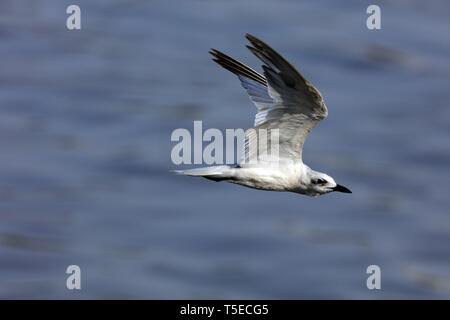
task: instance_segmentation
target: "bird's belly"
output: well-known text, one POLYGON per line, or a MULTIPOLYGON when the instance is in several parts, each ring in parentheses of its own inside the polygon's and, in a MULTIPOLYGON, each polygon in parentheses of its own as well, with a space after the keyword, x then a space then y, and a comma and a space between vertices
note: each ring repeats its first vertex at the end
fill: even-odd
POLYGON ((240 169, 238 173, 236 174, 235 179, 228 181, 230 182, 248 187, 262 190, 279 191, 291 191, 293 187, 297 185, 298 179, 297 175, 294 171, 289 173, 281 170, 276 169, 256 168, 252 168, 248 169, 240 169))

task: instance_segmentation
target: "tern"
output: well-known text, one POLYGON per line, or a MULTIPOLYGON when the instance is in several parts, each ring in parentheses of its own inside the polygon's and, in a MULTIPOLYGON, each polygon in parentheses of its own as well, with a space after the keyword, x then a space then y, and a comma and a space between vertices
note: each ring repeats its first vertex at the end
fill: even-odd
POLYGON ((184 170, 176 170, 177 173, 192 176, 202 177, 215 181, 224 181, 256 189, 274 191, 284 191, 297 193, 315 197, 335 191, 346 193, 352 193, 349 189, 336 183, 332 176, 313 170, 302 161, 302 151, 304 143, 308 135, 317 124, 327 117, 328 111, 321 94, 310 82, 276 51, 262 41, 249 34, 245 34, 252 46, 246 46, 254 55, 262 61, 263 75, 240 62, 217 50, 213 49, 209 52, 213 57, 214 61, 237 76, 258 110, 255 118, 254 127, 246 131, 244 159, 239 165, 232 166, 222 165, 184 170), (262 129, 273 131, 277 130, 277 140, 270 135, 266 135, 268 142, 264 144, 258 143, 256 132, 262 129), (276 157, 272 154, 252 163, 248 160, 254 158, 256 154, 264 154, 269 145, 278 151, 276 157))

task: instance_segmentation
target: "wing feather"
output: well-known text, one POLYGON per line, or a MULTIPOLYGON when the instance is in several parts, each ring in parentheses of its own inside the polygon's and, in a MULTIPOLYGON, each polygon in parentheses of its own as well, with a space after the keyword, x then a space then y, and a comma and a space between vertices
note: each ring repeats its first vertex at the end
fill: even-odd
POLYGON ((264 63, 262 67, 264 76, 242 63, 215 49, 210 51, 214 58, 213 60, 226 69, 237 75, 247 93, 258 109, 255 119, 254 127, 247 130, 244 148, 244 156, 240 163, 254 163, 254 161, 269 163, 283 161, 302 162, 302 148, 308 134, 319 122, 327 117, 328 112, 321 94, 309 81, 278 53, 266 44, 252 35, 246 34, 247 38, 253 46, 247 46, 250 51, 264 63), (278 154, 276 157, 271 154, 271 150, 277 150, 278 154), (271 132, 276 132, 275 136, 271 132))

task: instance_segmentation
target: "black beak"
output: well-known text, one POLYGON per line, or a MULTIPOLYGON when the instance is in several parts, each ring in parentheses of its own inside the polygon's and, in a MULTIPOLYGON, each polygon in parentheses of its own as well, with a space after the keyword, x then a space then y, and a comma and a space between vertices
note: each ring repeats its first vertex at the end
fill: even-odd
POLYGON ((335 185, 337 186, 333 188, 333 191, 336 191, 346 193, 352 193, 349 189, 343 186, 338 184, 339 185, 335 185))

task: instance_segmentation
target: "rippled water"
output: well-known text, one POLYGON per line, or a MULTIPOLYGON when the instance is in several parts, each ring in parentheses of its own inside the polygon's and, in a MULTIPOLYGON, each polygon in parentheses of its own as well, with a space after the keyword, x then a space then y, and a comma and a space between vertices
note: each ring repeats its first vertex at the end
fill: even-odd
POLYGON ((275 1, 76 1, 82 9, 82 31, 68 31, 65 27, 67 1, 1 1, 0 8, 0 298, 370 298, 450 298, 450 226, 448 186, 450 179, 450 110, 449 105, 450 65, 450 4, 445 1, 410 1, 382 2, 382 30, 372 32, 365 27, 367 3, 356 1, 275 1), (224 51, 259 69, 259 62, 244 48, 246 31, 260 37, 285 55, 324 94, 330 115, 309 137, 304 150, 304 161, 317 170, 327 172, 355 192, 351 195, 331 194, 315 199, 294 194, 261 192, 234 185, 171 175, 170 134, 176 128, 192 128, 194 120, 203 120, 204 128, 245 128, 251 125, 255 110, 234 76, 212 63, 207 52, 211 46, 224 51), (366 268, 373 263, 382 267, 382 290, 374 292, 366 289, 366 268), (82 290, 76 292, 65 289, 67 265, 78 264, 82 271, 82 290))

